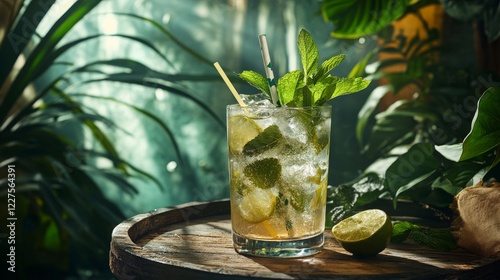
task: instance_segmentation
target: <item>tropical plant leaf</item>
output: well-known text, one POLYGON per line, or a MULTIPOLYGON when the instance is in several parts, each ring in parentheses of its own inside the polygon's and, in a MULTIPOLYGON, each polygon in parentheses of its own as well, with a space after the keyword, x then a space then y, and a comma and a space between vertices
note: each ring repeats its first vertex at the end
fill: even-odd
MULTIPOLYGON (((490 151, 498 150, 500 146, 500 110, 497 105, 500 101, 500 87, 491 87, 485 91, 478 101, 478 105, 471 125, 471 129, 462 143, 436 146, 436 150, 447 159, 457 162, 461 162, 481 156, 490 151)), ((489 168, 491 169, 500 162, 500 158, 497 154, 489 168)), ((477 170, 475 168, 471 170, 477 170)))
POLYGON ((485 153, 485 152, 490 151, 500 145, 500 109, 498 105, 500 102, 500 87, 493 87, 486 90, 480 98, 478 102, 478 106, 472 124, 472 128, 470 132, 463 141, 463 152, 460 158, 461 161, 469 159, 485 153))
MULTIPOLYGON (((489 8, 486 8, 483 13, 483 17, 485 33, 491 43, 500 37, 500 3, 496 2, 496 6, 495 8, 495 3, 493 3, 493 7, 489 8)), ((490 3, 492 2, 494 1, 490 1, 490 3)))
POLYGON ((470 1, 460 1, 444 0, 440 0, 441 3, 446 11, 447 14, 454 18, 461 19, 459 20, 467 21, 480 18, 485 7, 485 2, 489 1, 474 0, 470 1))
POLYGON ((444 0, 440 0, 440 2, 443 6, 446 13, 452 17, 462 21, 483 20, 485 33, 490 41, 491 43, 500 36, 500 3, 495 0, 483 0, 485 1, 478 0, 460 1, 444 0))
MULTIPOLYGON (((98 34, 81 38, 80 38, 65 44, 50 52, 44 60, 41 70, 45 70, 49 68, 51 65, 55 65, 56 59, 69 50, 74 47, 80 45, 85 42, 91 40, 98 39, 102 37, 112 37, 123 38, 131 41, 135 41, 143 45, 155 53, 167 63, 171 65, 172 64, 165 55, 148 40, 136 36, 132 36, 124 34, 98 34)), ((41 71, 37 74, 33 76, 36 78, 44 72, 41 71)))
POLYGON ((9 32, 0 46, 0 61, 2 61, 2 67, 0 67, 0 85, 4 84, 9 73, 19 56, 31 40, 32 37, 35 33, 37 27, 42 20, 44 18, 51 7, 55 2, 55 0, 48 0, 50 1, 30 1, 25 10, 21 15, 15 26, 9 32))
POLYGON ((413 116, 407 114, 401 113, 401 109, 399 107, 403 101, 395 102, 389 109, 376 115, 376 122, 373 128, 368 142, 363 149, 363 153, 367 155, 370 159, 386 153, 398 146, 411 141, 415 138, 414 128, 418 123, 413 116))
POLYGON ((363 106, 358 113, 358 119, 356 127, 356 136, 359 144, 363 144, 364 133, 367 124, 369 120, 373 115, 379 104, 381 99, 389 92, 394 88, 390 85, 383 85, 379 86, 373 90, 368 98, 365 102, 363 106))
POLYGON ((425 180, 429 178, 438 170, 440 165, 433 155, 432 145, 428 143, 417 143, 410 148, 405 154, 399 156, 396 160, 387 170, 385 174, 385 184, 393 199, 394 206, 396 206, 398 196, 402 193, 414 187, 425 180))
POLYGON ((362 58, 353 68, 348 75, 349 78, 359 77, 363 77, 367 74, 365 70, 370 60, 378 53, 379 49, 375 48, 362 58))
POLYGON ((400 17, 405 13, 406 9, 412 2, 411 0, 374 0, 370 1, 356 0, 324 0, 321 9, 322 14, 325 21, 331 21, 334 26, 334 31, 330 34, 336 38, 353 39, 372 34, 379 31, 387 26, 400 17))
POLYGON ((108 97, 98 96, 87 94, 72 94, 73 97, 80 96, 109 101, 123 105, 131 109, 140 113, 154 123, 156 123, 163 131, 172 144, 174 149, 175 154, 176 154, 179 161, 182 165, 184 162, 178 144, 172 131, 161 119, 146 110, 136 106, 117 99, 116 98, 108 97))
POLYGON ((370 172, 359 175, 359 177, 352 181, 333 188, 331 190, 327 204, 327 208, 331 216, 331 221, 333 225, 362 209, 368 204, 377 200, 382 194, 385 191, 383 183, 383 179, 377 174, 370 172))
MULTIPOLYGON (((467 187, 473 184, 472 180, 477 174, 482 172, 485 168, 483 164, 477 162, 469 161, 465 161, 463 162, 455 163, 451 165, 451 167, 446 170, 443 175, 448 180, 449 180, 452 186, 462 189, 467 187)), ((456 195, 456 193, 449 192, 453 195, 456 195)))
POLYGON ((146 77, 142 74, 137 75, 131 74, 114 74, 106 77, 107 78, 83 81, 82 84, 87 83, 108 82, 113 81, 134 84, 145 86, 153 88, 160 88, 171 93, 175 94, 188 99, 192 101, 201 108, 213 118, 221 127, 225 127, 224 123, 215 113, 208 105, 197 99, 188 93, 169 84, 163 80, 155 77, 146 77))
POLYGON ((447 159, 453 161, 458 162, 463 152, 463 144, 461 143, 456 143, 458 144, 444 145, 436 145, 435 147, 436 151, 437 151, 447 159))
POLYGON ((78 22, 91 10, 98 4, 99 4, 101 0, 89 0, 87 1, 76 1, 53 25, 36 46, 35 48, 26 60, 26 62, 14 80, 7 94, 0 105, 0 122, 4 121, 11 108, 23 93, 28 84, 33 81, 35 76, 42 71, 41 67, 43 66, 48 67, 43 62, 46 57, 74 25, 78 22))
POLYGON ((440 189, 446 192, 452 196, 454 196, 458 194, 464 187, 460 187, 449 180, 448 178, 444 177, 438 177, 433 181, 431 185, 431 189, 434 190, 440 189))
POLYGON ((179 39, 175 36, 167 29, 162 25, 156 21, 150 18, 144 17, 136 14, 124 13, 111 13, 114 15, 123 16, 140 19, 141 20, 150 23, 151 25, 159 30, 168 37, 176 44, 182 48, 185 51, 200 61, 208 65, 212 66, 213 62, 210 60, 201 55, 197 52, 195 51, 186 44, 185 44, 179 39))
MULTIPOLYGON (((83 120, 83 124, 89 128, 92 133, 94 137, 105 150, 113 156, 118 157, 118 152, 109 138, 93 121, 87 120, 83 120)), ((69 102, 75 102, 72 98, 63 91, 57 88, 53 88, 54 93, 55 93, 60 97, 69 102)), ((127 170, 125 165, 120 162, 114 162, 116 167, 120 169, 127 174, 127 170)), ((74 109, 74 113, 81 113, 84 111, 78 107, 74 109)))
MULTIPOLYGON (((84 150, 84 152, 90 156, 100 157, 105 158, 113 162, 120 162, 138 174, 142 176, 147 178, 155 183, 159 188, 159 189, 163 189, 163 187, 157 178, 153 177, 152 175, 141 169, 140 169, 131 163, 121 158, 112 157, 109 153, 101 153, 94 150, 84 150)), ((131 187, 129 189, 131 193, 136 194, 137 192, 134 186, 129 184, 127 180, 124 180, 125 187, 131 187)), ((102 169, 97 169, 91 166, 84 168, 90 168, 91 172, 98 172, 102 169)), ((127 178, 121 174, 122 179, 127 178)))

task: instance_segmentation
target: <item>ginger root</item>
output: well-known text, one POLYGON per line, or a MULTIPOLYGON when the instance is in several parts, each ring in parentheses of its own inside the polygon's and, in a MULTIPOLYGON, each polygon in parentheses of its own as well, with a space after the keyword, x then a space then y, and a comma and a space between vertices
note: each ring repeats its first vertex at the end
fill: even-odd
POLYGON ((500 183, 496 182, 484 186, 482 181, 477 184, 466 188, 456 195, 453 202, 450 207, 454 212, 454 218, 451 226, 458 245, 482 257, 500 257, 500 183))

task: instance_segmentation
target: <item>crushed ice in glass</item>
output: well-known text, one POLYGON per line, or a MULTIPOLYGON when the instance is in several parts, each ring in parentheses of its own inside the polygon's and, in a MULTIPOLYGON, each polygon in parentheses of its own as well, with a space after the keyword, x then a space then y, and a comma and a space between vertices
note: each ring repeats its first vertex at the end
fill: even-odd
POLYGON ((270 98, 266 93, 257 93, 259 94, 254 94, 248 95, 242 94, 240 95, 245 104, 249 106, 258 106, 271 107, 275 107, 270 98))

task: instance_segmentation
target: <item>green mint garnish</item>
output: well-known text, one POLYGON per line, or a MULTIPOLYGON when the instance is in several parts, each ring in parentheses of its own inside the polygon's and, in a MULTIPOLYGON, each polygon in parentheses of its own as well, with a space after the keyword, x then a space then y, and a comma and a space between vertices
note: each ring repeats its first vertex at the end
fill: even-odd
POLYGON ((259 154, 272 148, 276 146, 283 137, 283 136, 277 125, 272 125, 268 127, 253 139, 246 143, 243 148, 242 153, 248 156, 253 156, 259 154))
POLYGON ((246 166, 244 170, 244 174, 254 183, 255 186, 264 189, 272 188, 279 179, 281 175, 281 165, 278 159, 274 158, 266 158, 259 160, 255 161, 246 166))
POLYGON ((287 231, 291 229, 292 229, 293 225, 291 220, 286 220, 286 229, 287 231))
POLYGON ((393 234, 390 242, 401 243, 408 239, 412 239, 412 240, 421 245, 426 246, 430 248, 438 250, 447 251, 454 249, 457 245, 456 240, 452 234, 450 228, 431 228, 418 225, 405 221, 398 221, 393 224, 393 234))
MULTIPOLYGON (((360 91, 366 88, 371 82, 360 77, 350 78, 341 78, 328 74, 344 60, 346 55, 342 54, 329 58, 320 65, 318 59, 319 55, 317 47, 312 37, 306 30, 302 29, 299 33, 298 40, 298 47, 303 69, 291 71, 279 79, 277 83, 277 91, 280 104, 293 107, 321 106, 329 100, 340 96, 360 91)), ((270 95, 266 78, 260 74, 252 71, 243 71, 239 76, 251 85, 264 92, 270 95)))
POLYGON ((299 32, 298 39, 298 48, 303 68, 303 72, 305 77, 313 77, 318 71, 318 61, 319 53, 316 45, 311 35, 303 29, 299 32))
POLYGON ((249 84, 265 93, 270 97, 271 96, 269 87, 268 82, 268 81, 265 77, 258 73, 250 70, 246 70, 239 74, 239 77, 243 79, 249 83, 249 84))

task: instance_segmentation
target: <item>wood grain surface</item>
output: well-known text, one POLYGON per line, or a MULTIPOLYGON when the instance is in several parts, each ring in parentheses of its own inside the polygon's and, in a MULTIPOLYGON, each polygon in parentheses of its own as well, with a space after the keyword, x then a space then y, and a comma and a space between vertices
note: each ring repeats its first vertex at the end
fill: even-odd
POLYGON ((173 208, 160 209, 133 217, 116 226, 112 234, 110 257, 110 269, 118 279, 297 279, 467 279, 485 279, 490 276, 499 275, 500 261, 486 258, 481 259, 472 254, 460 249, 449 252, 440 252, 413 244, 390 245, 380 254, 371 258, 356 258, 339 246, 331 236, 329 231, 325 232, 326 242, 322 252, 313 256, 301 258, 285 259, 250 257, 237 254, 234 250, 232 244, 229 210, 229 200, 204 203, 192 203, 173 208))

